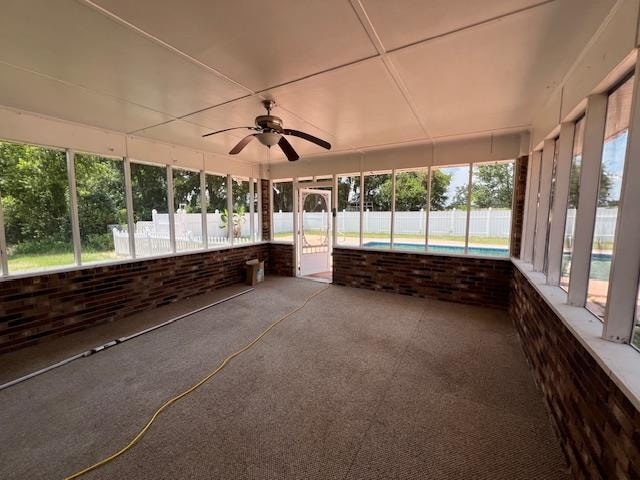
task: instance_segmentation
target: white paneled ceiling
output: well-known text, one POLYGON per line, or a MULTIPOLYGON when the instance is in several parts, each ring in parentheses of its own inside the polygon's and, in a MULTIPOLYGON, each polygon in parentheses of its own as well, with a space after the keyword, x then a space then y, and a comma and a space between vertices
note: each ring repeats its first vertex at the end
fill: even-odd
MULTIPOLYGON (((549 97, 612 8, 616 0, 484 0, 399 0, 281 0, 263 1, 158 0, 25 0, 4 2, 0 22, 0 104, 215 153, 225 153, 249 131, 240 130, 202 139, 203 132, 251 124, 255 116, 264 112, 260 100, 273 97, 279 104, 273 113, 282 117, 286 127, 301 130, 330 141, 336 150, 362 151, 382 146, 528 128, 538 107, 549 97)), ((270 151, 253 141, 239 157, 249 162, 286 161, 277 147, 270 151)), ((325 150, 295 137, 290 141, 302 156, 320 156, 325 150)))

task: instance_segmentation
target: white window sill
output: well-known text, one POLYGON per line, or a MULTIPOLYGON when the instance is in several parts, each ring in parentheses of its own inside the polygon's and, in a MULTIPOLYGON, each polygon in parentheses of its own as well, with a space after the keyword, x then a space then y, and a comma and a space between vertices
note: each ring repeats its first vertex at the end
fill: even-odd
POLYGON ((546 279, 543 273, 533 271, 532 265, 514 258, 512 263, 523 274, 565 325, 597 362, 607 375, 624 393, 636 408, 640 411, 640 352, 628 344, 621 344, 608 341, 602 338, 602 330, 603 326, 599 319, 585 308, 568 305, 566 292, 559 287, 551 286, 546 284, 546 279))
POLYGON ((7 276, 0 276, 0 282, 10 281, 18 279, 56 274, 60 273, 78 271, 94 268, 105 267, 160 259, 177 257, 195 254, 200 254, 224 250, 240 248, 271 243, 266 241, 257 241, 259 242, 244 243, 232 245, 223 245, 207 248, 209 249, 197 249, 157 255, 140 257, 135 259, 129 258, 113 261, 104 261, 90 262, 79 265, 71 265, 63 267, 46 269, 6 275, 7 276))

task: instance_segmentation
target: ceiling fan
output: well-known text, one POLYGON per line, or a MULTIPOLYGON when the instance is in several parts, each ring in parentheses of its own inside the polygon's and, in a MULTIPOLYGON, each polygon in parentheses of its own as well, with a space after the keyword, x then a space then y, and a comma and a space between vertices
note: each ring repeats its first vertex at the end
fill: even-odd
POLYGON ((243 138, 228 154, 235 155, 242 151, 246 145, 250 143, 255 137, 264 145, 270 148, 277 144, 282 150, 289 161, 295 161, 300 158, 296 151, 283 135, 289 135, 298 137, 313 143, 328 150, 331 149, 331 143, 301 131, 283 128, 283 123, 280 117, 271 115, 271 111, 275 105, 275 101, 271 100, 264 100, 262 103, 267 111, 267 115, 260 115, 255 118, 255 126, 237 127, 229 128, 205 134, 203 137, 207 137, 213 135, 224 132, 237 129, 248 129, 258 132, 250 134, 243 138))

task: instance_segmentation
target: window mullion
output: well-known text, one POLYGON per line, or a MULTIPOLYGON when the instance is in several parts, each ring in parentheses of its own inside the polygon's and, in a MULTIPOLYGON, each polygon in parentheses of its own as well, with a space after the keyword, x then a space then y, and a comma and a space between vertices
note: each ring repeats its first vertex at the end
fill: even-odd
POLYGON ((537 204, 540 176, 540 168, 542 156, 542 151, 534 151, 531 156, 530 166, 531 170, 530 185, 528 185, 529 195, 527 200, 528 204, 528 214, 525 231, 523 237, 523 251, 522 260, 529 263, 533 263, 533 255, 535 236, 535 229, 537 213, 537 204))
POLYGON ((136 258, 135 229, 132 189, 131 170, 131 165, 129 157, 124 157, 124 169, 125 191, 125 199, 127 214, 127 219, 130 256, 134 259, 136 258))
POLYGON ((533 267, 534 271, 542 271, 544 265, 545 247, 547 235, 550 201, 550 197, 553 169, 553 159, 555 152, 555 140, 551 139, 546 139, 543 146, 540 175, 539 199, 536 217, 535 235, 533 257, 533 267))
POLYGON ((558 286, 560 282, 562 259, 568 200, 575 128, 575 122, 561 123, 560 135, 558 145, 558 153, 556 169, 556 176, 554 202, 552 211, 548 251, 548 264, 547 283, 554 286, 558 286))
POLYGON ((200 173, 200 193, 201 215, 201 219, 202 241, 203 249, 208 249, 208 232, 207 209, 208 207, 206 195, 206 190, 207 186, 206 181, 206 172, 202 170, 198 173, 200 173))
POLYGON ((1 276, 8 276, 8 256, 4 223, 4 218, 2 202, 2 196, 0 191, 0 256, 1 276))
POLYGON ((603 337, 608 340, 625 343, 630 341, 633 328, 638 289, 638 277, 640 272, 640 216, 637 211, 640 204, 640 186, 638 182, 640 175, 640 95, 638 83, 640 76, 640 59, 636 65, 635 82, 633 88, 629 129, 622 182, 622 186, 616 226, 614 251, 608 288, 608 297, 604 320, 603 337))
POLYGON ((468 252, 469 230, 470 225, 471 203, 472 190, 473 170, 473 162, 469 166, 468 180, 467 191, 467 202, 466 221, 465 236, 464 253, 467 254, 468 252))
POLYGON ((171 251, 175 254, 177 250, 176 241, 175 218, 175 213, 173 179, 173 171, 171 166, 167 165, 166 169, 167 187, 168 215, 169 223, 170 237, 171 251))
POLYGON ((602 94, 588 96, 587 110, 585 120, 583 151, 580 175, 580 192, 576 214, 574 247, 572 255, 568 299, 568 304, 583 307, 586 303, 590 267, 591 247, 595 222, 602 155, 607 106, 607 96, 602 94))
POLYGON ((73 150, 67 148, 66 152, 67 168, 69 191, 71 223, 72 231, 72 237, 74 252, 75 265, 81 265, 81 247, 79 223, 78 207, 75 170, 75 154, 73 150))

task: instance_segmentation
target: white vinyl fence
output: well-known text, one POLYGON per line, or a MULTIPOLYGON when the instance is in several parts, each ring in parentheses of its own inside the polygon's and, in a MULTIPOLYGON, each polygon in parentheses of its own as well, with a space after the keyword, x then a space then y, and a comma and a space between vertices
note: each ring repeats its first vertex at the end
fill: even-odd
MULTIPOLYGON (((469 235, 477 237, 509 238, 511 223, 511 209, 473 209, 470 216, 469 235)), ((429 213, 429 234, 434 235, 444 235, 465 236, 467 211, 453 209, 444 211, 433 211, 429 213)), ((411 212, 395 212, 394 234, 424 235, 427 211, 413 211, 411 212)), ((598 208, 594 238, 594 242, 611 242, 614 236, 617 208, 604 208, 598 208)), ((390 232, 391 211, 373 212, 365 211, 363 215, 363 230, 368 233, 386 233, 390 232)), ((360 216, 358 211, 343 211, 337 213, 336 226, 339 233, 358 233, 360 226, 360 216)), ((274 234, 293 232, 293 214, 289 212, 274 212, 273 217, 274 234)), ((568 241, 572 241, 575 208, 567 211, 569 229, 564 233, 568 241)), ((310 223, 318 221, 326 214, 322 213, 305 213, 310 223)))
MULTIPOLYGON (((153 209, 151 221, 140 221, 135 224, 135 244, 136 256, 151 256, 171 252, 169 217, 168 213, 159 213, 153 209)), ((177 251, 200 249, 204 247, 202 231, 201 213, 188 213, 179 209, 175 214, 176 246, 177 251)), ((221 213, 216 211, 216 213, 207 213, 207 233, 209 246, 228 244, 228 230, 225 223, 221 219, 221 213)), ((116 255, 129 256, 129 237, 126 229, 112 228, 116 255)), ((241 224, 239 237, 234 238, 234 243, 248 243, 252 242, 250 228, 250 214, 246 213, 241 224)), ((254 223, 256 231, 258 227, 258 213, 254 213, 254 223)))

